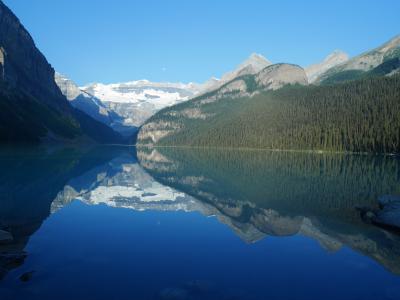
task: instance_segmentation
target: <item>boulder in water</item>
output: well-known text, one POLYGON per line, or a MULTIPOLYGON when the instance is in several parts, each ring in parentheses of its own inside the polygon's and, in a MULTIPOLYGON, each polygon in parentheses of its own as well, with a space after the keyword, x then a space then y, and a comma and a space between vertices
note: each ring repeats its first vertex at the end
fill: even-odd
POLYGON ((397 230, 400 230, 400 196, 386 195, 379 198, 379 202, 380 210, 376 211, 375 215, 372 219, 373 223, 378 225, 390 227, 397 230))

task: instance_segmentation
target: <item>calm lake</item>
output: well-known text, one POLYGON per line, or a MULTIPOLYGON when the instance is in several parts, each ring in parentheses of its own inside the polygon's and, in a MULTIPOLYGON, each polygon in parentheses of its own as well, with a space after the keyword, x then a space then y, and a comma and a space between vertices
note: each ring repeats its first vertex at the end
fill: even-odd
POLYGON ((387 156, 327 154, 261 151, 210 150, 162 148, 97 147, 93 148, 0 148, 0 299, 166 299, 170 300, 213 299, 375 299, 400 299, 400 234, 395 230, 374 225, 362 218, 360 208, 377 208, 379 196, 400 194, 400 158, 387 156))

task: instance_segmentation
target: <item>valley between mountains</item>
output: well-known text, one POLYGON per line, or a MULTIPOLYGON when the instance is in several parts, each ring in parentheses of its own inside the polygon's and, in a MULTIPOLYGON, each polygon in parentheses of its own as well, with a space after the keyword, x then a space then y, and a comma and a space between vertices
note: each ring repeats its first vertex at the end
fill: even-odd
POLYGON ((212 77, 204 83, 151 82, 145 79, 112 84, 90 83, 80 87, 60 69, 57 73, 36 46, 31 36, 11 10, 0 1, 0 142, 4 144, 24 143, 33 144, 66 143, 136 144, 140 146, 163 146, 252 148, 294 150, 388 153, 400 153, 400 36, 395 37, 378 47, 354 57, 350 57, 343 51, 335 50, 322 61, 304 68, 292 62, 271 62, 262 55, 254 53, 234 69, 219 78, 212 77))

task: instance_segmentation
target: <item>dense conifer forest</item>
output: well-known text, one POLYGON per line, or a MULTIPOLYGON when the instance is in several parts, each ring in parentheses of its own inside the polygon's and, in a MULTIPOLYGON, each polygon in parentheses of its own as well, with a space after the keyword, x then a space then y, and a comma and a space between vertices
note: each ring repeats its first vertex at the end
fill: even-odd
POLYGON ((177 106, 165 109, 151 118, 150 122, 159 120, 177 123, 180 129, 160 140, 157 145, 179 146, 255 148, 305 150, 346 151, 357 152, 400 153, 400 74, 389 77, 372 77, 331 85, 311 86, 288 86, 276 91, 262 92, 252 97, 229 97, 201 105, 195 99, 177 106), (186 118, 169 113, 194 107, 201 108, 202 113, 208 117, 201 119, 186 118))

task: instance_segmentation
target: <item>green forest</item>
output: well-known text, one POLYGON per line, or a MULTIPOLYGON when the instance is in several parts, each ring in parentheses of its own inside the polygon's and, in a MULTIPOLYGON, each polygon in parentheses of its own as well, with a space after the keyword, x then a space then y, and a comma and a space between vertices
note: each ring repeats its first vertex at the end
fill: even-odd
POLYGON ((149 121, 163 120, 179 124, 179 131, 160 140, 157 145, 178 146, 253 148, 300 150, 311 150, 386 153, 400 153, 400 75, 388 77, 371 77, 332 85, 310 86, 288 86, 276 91, 265 91, 251 97, 228 97, 209 103, 201 104, 200 98, 164 110, 152 117, 149 121), (169 112, 197 107, 208 117, 204 119, 185 118, 169 112))

